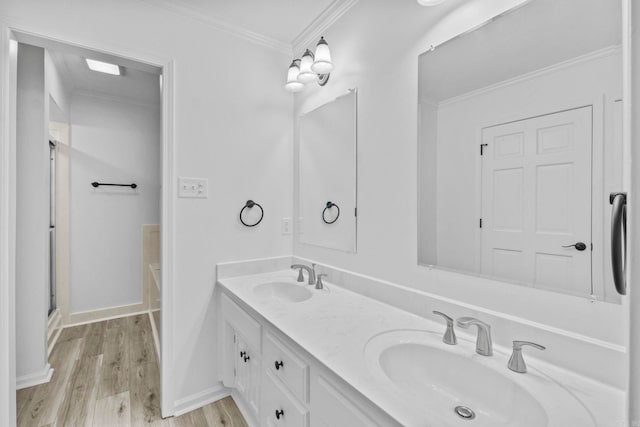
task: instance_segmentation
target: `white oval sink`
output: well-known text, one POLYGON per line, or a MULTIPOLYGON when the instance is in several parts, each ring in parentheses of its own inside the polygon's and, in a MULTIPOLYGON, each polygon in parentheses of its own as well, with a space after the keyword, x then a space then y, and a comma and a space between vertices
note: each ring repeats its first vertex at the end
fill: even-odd
POLYGON ((369 340, 365 349, 365 359, 373 375, 393 388, 403 401, 424 411, 425 421, 441 426, 500 427, 504 426, 525 427, 570 426, 596 426, 590 414, 575 397, 553 380, 537 371, 524 374, 515 373, 507 369, 508 355, 496 354, 490 358, 475 354, 475 344, 461 339, 456 346, 447 345, 442 342, 440 333, 412 330, 395 330, 378 335, 369 340), (470 408, 474 414, 474 419, 466 419, 455 411, 457 407, 470 408))
POLYGON ((303 286, 285 282, 270 282, 257 285, 253 289, 253 291, 257 296, 265 298, 275 298, 289 302, 301 302, 310 298, 314 295, 310 290, 303 286))

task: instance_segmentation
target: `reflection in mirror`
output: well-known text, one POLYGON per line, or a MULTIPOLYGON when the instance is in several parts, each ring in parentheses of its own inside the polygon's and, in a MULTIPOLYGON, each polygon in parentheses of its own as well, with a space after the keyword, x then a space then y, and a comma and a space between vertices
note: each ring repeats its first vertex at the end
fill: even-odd
POLYGON ((418 263, 568 294, 618 302, 611 278, 609 243, 610 223, 609 193, 622 188, 621 95, 622 91, 621 2, 606 0, 534 0, 419 57, 419 221, 418 263))
POLYGON ((348 94, 340 97, 300 117, 299 160, 299 206, 298 239, 303 243, 351 252, 356 252, 356 119, 357 115, 356 90, 351 90, 348 94))

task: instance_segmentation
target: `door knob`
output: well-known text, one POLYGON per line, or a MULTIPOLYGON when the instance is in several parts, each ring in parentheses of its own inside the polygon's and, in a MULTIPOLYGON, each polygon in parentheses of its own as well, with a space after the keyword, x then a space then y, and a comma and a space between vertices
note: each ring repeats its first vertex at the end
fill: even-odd
POLYGON ((575 247, 576 250, 580 251, 584 251, 587 247, 587 245, 585 243, 581 242, 577 242, 576 244, 563 246, 561 247, 566 248, 575 247))

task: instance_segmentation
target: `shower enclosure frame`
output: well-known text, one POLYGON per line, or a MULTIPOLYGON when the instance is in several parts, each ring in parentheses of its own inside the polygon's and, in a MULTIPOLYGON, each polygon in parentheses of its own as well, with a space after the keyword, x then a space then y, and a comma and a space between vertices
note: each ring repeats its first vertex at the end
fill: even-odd
POLYGON ((56 290, 56 150, 57 144, 55 140, 49 140, 50 154, 50 165, 49 200, 50 198, 49 207, 50 210, 49 217, 49 297, 48 316, 50 317, 55 311, 57 307, 56 298, 57 293, 56 290))

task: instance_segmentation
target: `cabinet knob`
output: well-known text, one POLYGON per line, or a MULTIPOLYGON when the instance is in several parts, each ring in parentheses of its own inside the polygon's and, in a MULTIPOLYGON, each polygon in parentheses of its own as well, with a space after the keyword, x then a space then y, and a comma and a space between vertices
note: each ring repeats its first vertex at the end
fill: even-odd
POLYGON ((240 357, 242 358, 245 357, 246 353, 245 351, 241 351, 240 353, 240 357))
POLYGON ((283 361, 275 361, 275 366, 276 370, 277 370, 281 369, 279 368, 284 366, 283 361))
POLYGON ((281 408, 280 410, 276 410, 275 413, 276 417, 278 420, 282 417, 284 416, 284 412, 281 408))
POLYGON ((250 361, 250 356, 247 355, 243 357, 244 359, 245 364, 249 359, 250 361))

